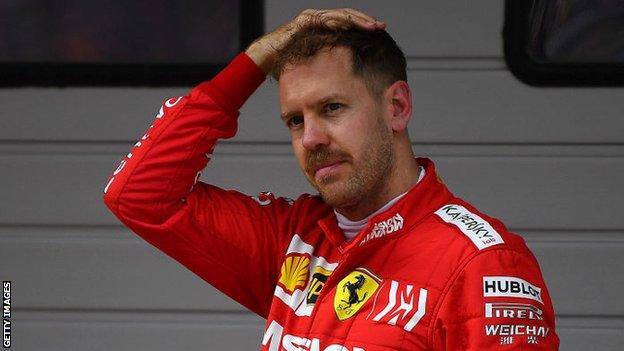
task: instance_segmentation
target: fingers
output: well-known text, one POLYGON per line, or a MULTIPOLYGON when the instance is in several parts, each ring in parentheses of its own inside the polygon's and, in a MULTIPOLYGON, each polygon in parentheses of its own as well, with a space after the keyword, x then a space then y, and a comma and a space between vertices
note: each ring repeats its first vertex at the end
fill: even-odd
POLYGON ((345 9, 329 10, 325 15, 328 19, 328 21, 323 23, 329 26, 334 25, 338 26, 341 29, 347 29, 353 27, 364 29, 373 30, 378 29, 378 22, 372 17, 354 9, 344 8, 345 9))
POLYGON ((377 30, 385 28, 385 24, 366 14, 357 10, 349 8, 341 8, 343 9, 323 10, 313 10, 311 9, 303 11, 296 19, 299 24, 302 25, 312 24, 325 26, 332 29, 340 29, 345 30, 354 27, 367 30, 377 30))
POLYGON ((287 44, 292 37, 293 34, 310 24, 329 27, 327 28, 346 30, 352 28, 356 28, 373 31, 385 29, 385 23, 377 20, 373 17, 354 9, 348 8, 326 10, 308 9, 303 11, 289 22, 285 23, 273 31, 266 34, 252 43, 245 51, 251 59, 266 72, 270 72, 274 63, 277 52, 287 44))
POLYGON ((352 16, 357 19, 361 20, 358 24, 361 26, 365 26, 370 27, 376 29, 381 29, 385 28, 385 23, 377 20, 377 19, 371 16, 357 10, 350 8, 345 8, 344 11, 352 16))

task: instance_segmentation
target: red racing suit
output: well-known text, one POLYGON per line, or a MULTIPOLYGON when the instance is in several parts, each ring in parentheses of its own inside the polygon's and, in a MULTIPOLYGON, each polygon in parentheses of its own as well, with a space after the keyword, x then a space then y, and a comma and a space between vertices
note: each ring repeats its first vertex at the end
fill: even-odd
POLYGON ((501 222, 482 213, 450 192, 437 175, 432 161, 422 158, 414 160, 426 169, 424 178, 393 206, 370 219, 368 225, 351 242, 346 242, 332 209, 318 196, 304 194, 294 201, 265 193, 253 198, 235 191, 229 191, 198 181, 199 173, 206 165, 218 139, 232 137, 237 129, 238 110, 266 77, 246 54, 240 54, 215 78, 192 89, 188 95, 165 100, 152 125, 114 172, 105 189, 104 201, 113 213, 133 231, 224 293, 267 320, 261 350, 367 351, 386 350, 558 350, 553 306, 537 261, 520 237, 509 232, 501 222))

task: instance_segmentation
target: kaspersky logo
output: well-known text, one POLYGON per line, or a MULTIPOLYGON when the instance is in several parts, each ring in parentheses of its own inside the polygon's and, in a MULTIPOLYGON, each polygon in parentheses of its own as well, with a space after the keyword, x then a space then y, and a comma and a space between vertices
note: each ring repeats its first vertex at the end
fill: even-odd
POLYGON ((381 279, 369 271, 363 268, 358 268, 340 281, 337 286, 334 298, 334 309, 339 320, 345 320, 355 315, 372 296, 379 287, 381 279))

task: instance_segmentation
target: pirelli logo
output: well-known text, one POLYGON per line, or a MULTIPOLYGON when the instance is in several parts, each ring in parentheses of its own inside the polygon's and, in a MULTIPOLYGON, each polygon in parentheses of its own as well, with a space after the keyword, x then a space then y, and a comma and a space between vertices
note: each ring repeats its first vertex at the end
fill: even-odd
POLYGON ((456 204, 449 204, 442 207, 435 212, 444 222, 452 224, 455 226, 476 245, 479 250, 495 245, 504 243, 503 239, 497 231, 486 221, 476 214, 473 213, 464 207, 456 204))
POLYGON ((514 303, 485 303, 485 318, 507 318, 518 319, 539 320, 543 320, 543 311, 540 309, 530 304, 514 303))

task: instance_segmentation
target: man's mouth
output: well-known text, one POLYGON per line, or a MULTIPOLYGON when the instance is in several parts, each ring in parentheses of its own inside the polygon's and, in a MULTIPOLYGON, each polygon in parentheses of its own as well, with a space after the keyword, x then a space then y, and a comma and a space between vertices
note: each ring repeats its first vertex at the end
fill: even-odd
POLYGON ((333 161, 320 163, 316 165, 313 168, 313 172, 314 176, 317 180, 328 176, 335 172, 337 168, 338 168, 346 161, 336 160, 338 161, 333 161))
POLYGON ((350 158, 348 153, 338 150, 321 149, 312 151, 308 156, 306 162, 306 170, 309 175, 316 180, 317 183, 322 181, 333 174, 339 171, 339 168, 344 164, 348 162, 350 158))

